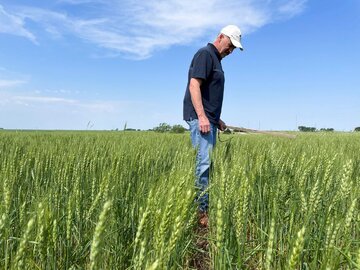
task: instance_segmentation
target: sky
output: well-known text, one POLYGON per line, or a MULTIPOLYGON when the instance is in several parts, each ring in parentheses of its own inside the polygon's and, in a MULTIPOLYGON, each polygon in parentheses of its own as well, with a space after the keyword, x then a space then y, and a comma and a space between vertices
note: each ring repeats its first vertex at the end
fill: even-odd
POLYGON ((149 0, 145 1, 125 0, 50 0, 46 1, 24 0, 0 0, 0 127, 8 129, 48 129, 107 130, 129 128, 146 130, 157 126, 161 123, 188 125, 182 120, 182 107, 190 62, 196 50, 215 40, 222 27, 229 24, 238 25, 242 32, 242 43, 244 51, 237 50, 222 60, 225 77, 225 91, 221 118, 227 125, 266 130, 296 130, 300 125, 321 128, 333 128, 340 131, 349 131, 360 125, 360 0, 329 1, 283 0, 149 0))

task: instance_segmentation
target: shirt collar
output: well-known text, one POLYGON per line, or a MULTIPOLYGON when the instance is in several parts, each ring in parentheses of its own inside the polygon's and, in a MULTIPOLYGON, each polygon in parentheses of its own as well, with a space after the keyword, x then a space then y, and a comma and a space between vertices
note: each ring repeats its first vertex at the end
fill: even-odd
POLYGON ((208 46, 213 50, 217 57, 220 62, 221 60, 222 59, 220 54, 217 49, 212 43, 208 43, 208 46))

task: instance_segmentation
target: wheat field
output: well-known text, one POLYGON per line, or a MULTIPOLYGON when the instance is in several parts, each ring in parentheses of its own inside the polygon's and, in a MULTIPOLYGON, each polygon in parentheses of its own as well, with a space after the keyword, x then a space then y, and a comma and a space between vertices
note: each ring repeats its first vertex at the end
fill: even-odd
POLYGON ((360 135, 355 133, 328 133, 300 134, 294 140, 263 135, 222 135, 226 142, 218 142, 213 154, 213 165, 210 188, 210 224, 206 239, 209 248, 205 251, 199 250, 196 244, 197 210, 195 201, 194 178, 195 153, 191 146, 189 134, 161 134, 152 132, 68 131, 0 131, 0 269, 191 269, 193 260, 202 252, 206 252, 204 265, 209 269, 360 269, 360 135))

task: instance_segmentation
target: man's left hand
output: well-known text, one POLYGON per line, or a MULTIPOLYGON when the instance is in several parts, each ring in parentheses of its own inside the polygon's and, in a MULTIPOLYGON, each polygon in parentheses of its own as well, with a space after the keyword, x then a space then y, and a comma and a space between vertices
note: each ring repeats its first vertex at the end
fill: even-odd
POLYGON ((219 128, 222 132, 223 131, 225 130, 227 126, 226 126, 225 122, 223 122, 220 118, 218 124, 219 124, 219 128))

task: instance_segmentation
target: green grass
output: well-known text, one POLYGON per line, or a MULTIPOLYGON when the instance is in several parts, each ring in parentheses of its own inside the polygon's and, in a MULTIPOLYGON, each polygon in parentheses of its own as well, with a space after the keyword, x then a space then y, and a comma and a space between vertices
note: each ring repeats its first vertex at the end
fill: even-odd
MULTIPOLYGON (((196 217, 193 182, 195 153, 191 146, 188 134, 162 134, 150 132, 73 132, 57 131, 30 132, 0 131, 0 144, 0 269, 11 269, 25 266, 29 269, 189 269, 189 262, 197 251, 194 244, 196 217)), ((210 194, 210 230, 209 235, 211 268, 218 269, 353 269, 360 265, 360 167, 360 135, 347 133, 317 133, 313 134, 299 134, 295 140, 258 135, 242 136, 234 134, 231 140, 218 144, 214 152, 210 194)), ((233 135, 223 135, 226 139, 233 135)))

